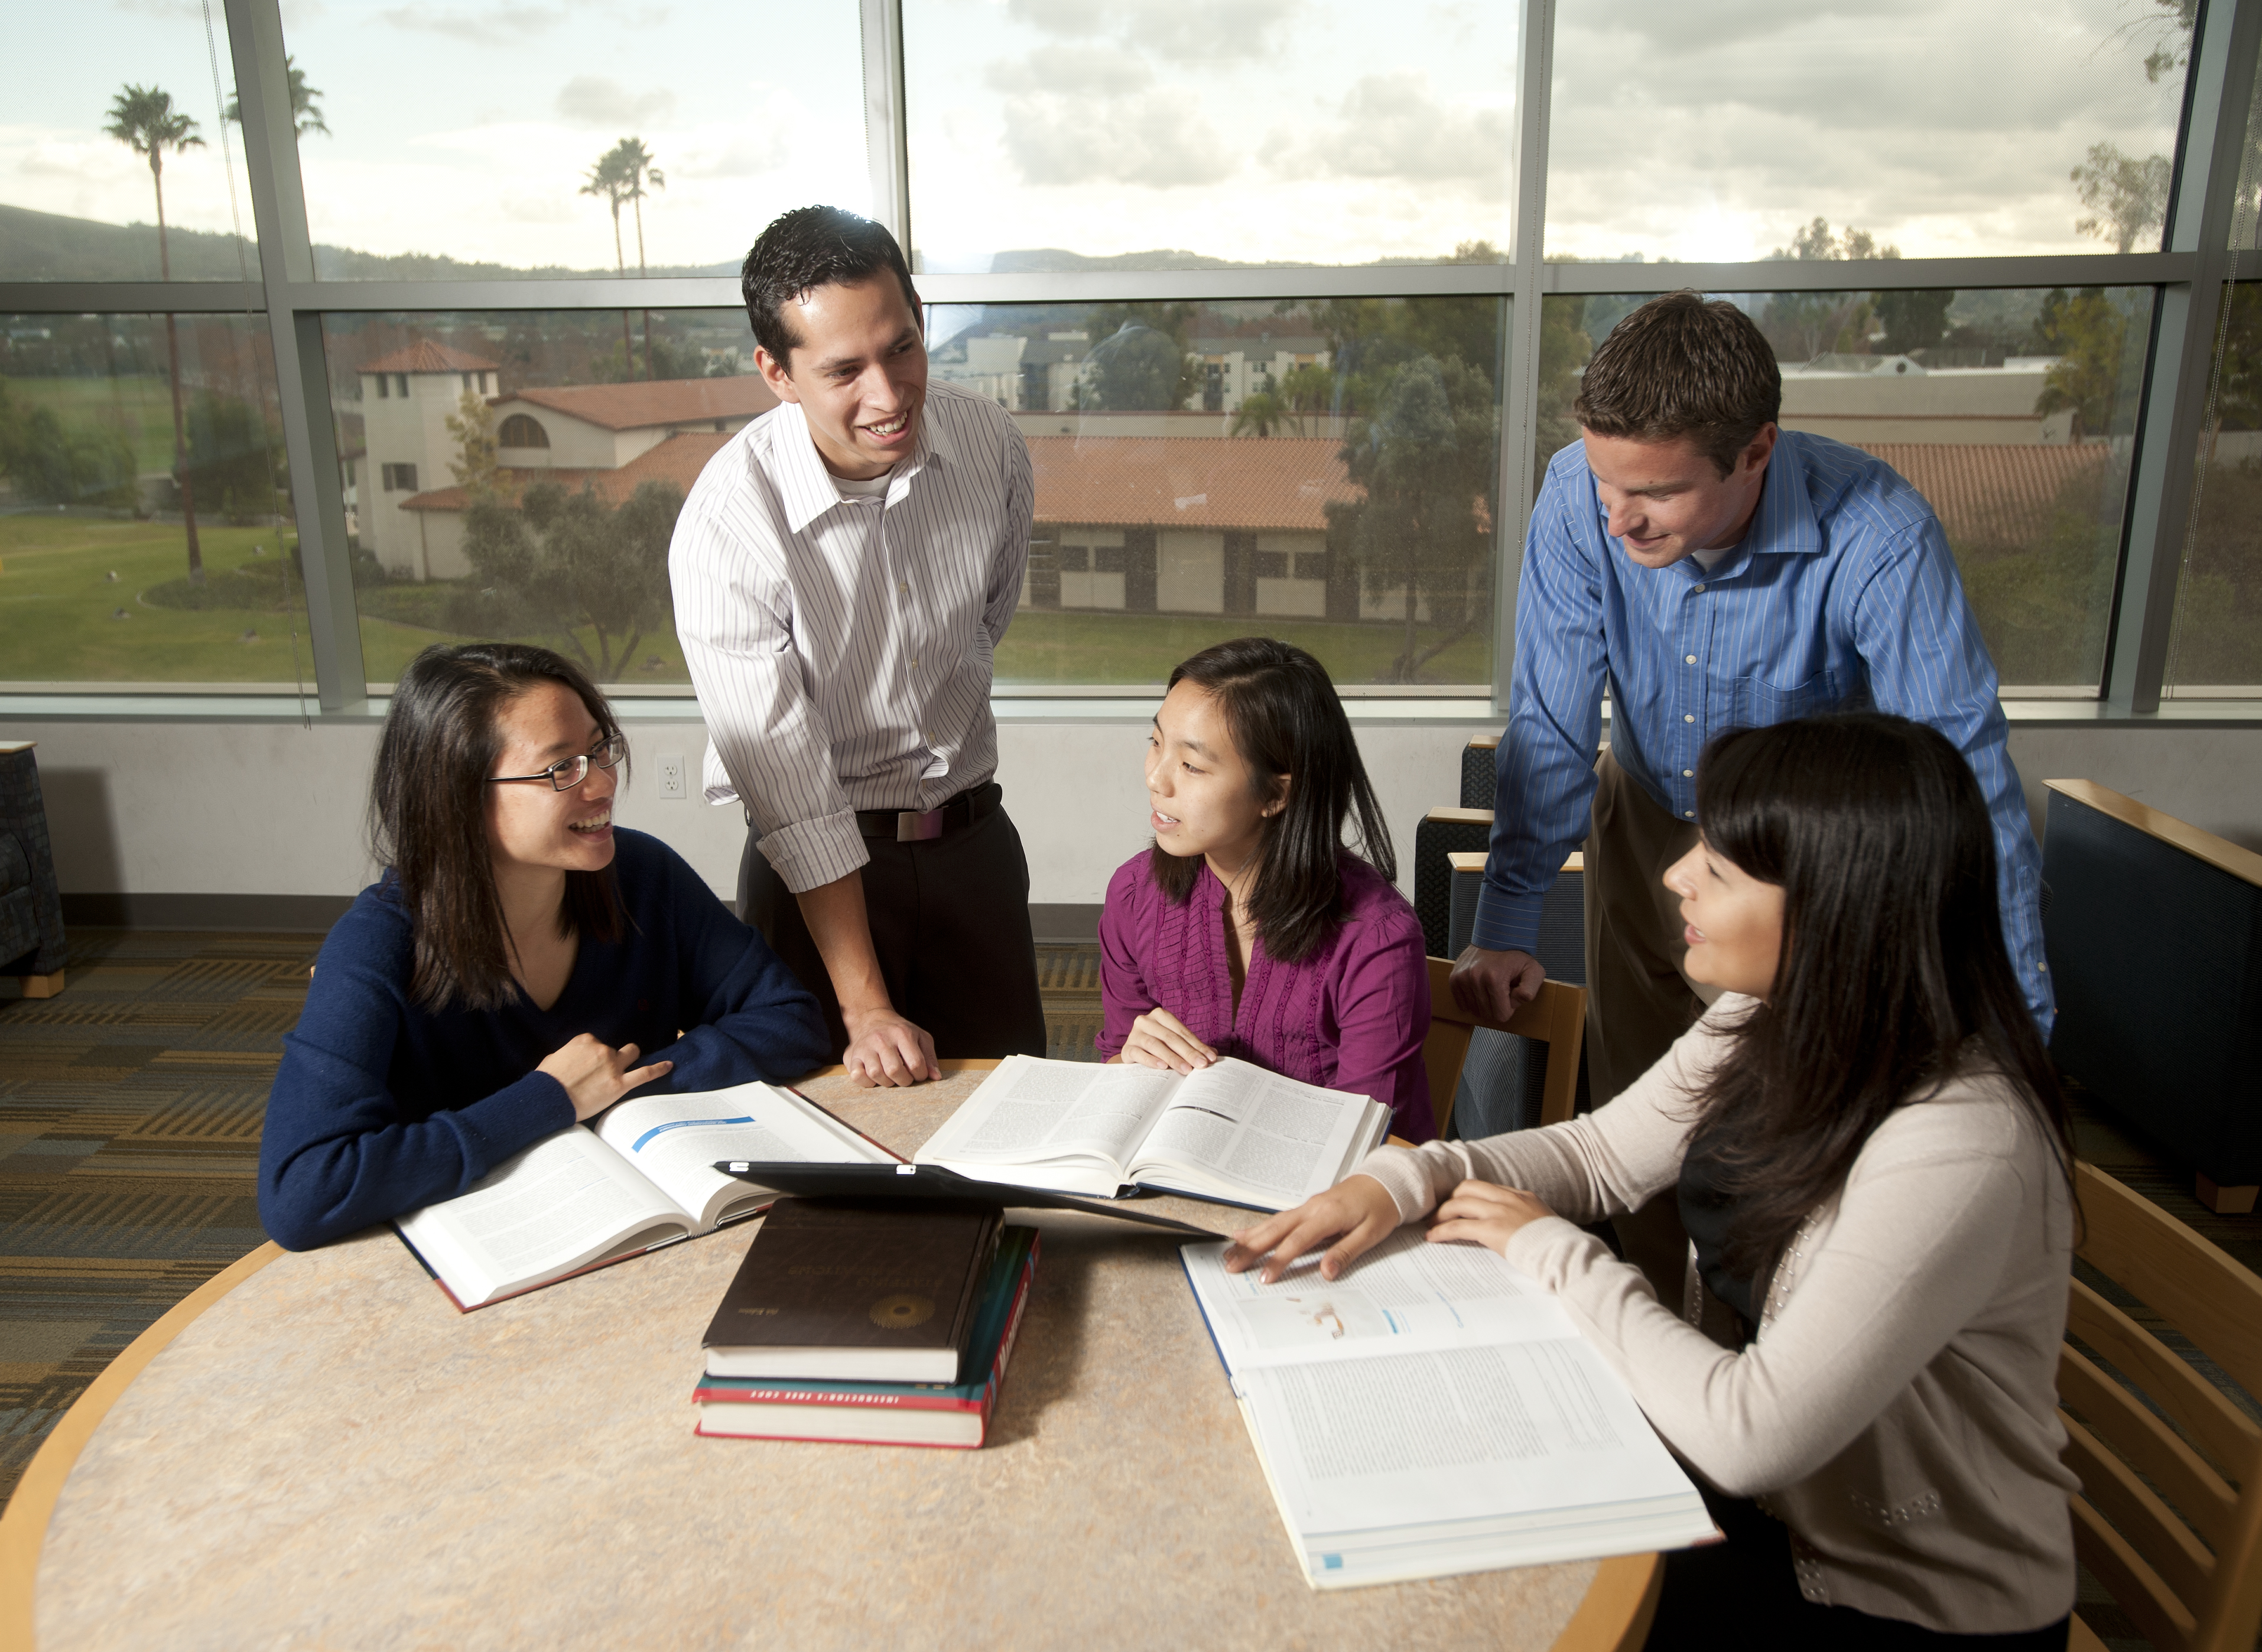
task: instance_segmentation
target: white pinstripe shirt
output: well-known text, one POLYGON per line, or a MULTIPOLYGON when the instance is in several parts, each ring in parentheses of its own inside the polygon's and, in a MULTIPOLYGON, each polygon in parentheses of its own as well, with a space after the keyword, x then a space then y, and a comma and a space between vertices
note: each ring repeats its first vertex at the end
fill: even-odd
POLYGON ((929 809, 994 774, 998 740, 989 702, 994 651, 1018 604, 1028 549, 1034 489, 1027 445, 1008 414, 992 402, 930 380, 914 450, 893 469, 885 498, 845 499, 818 456, 799 406, 785 403, 753 422, 709 462, 679 515, 668 557, 678 634, 710 734, 702 789, 710 802, 743 801, 761 837, 762 852, 791 891, 803 892, 846 875, 868 861, 854 810, 929 809))

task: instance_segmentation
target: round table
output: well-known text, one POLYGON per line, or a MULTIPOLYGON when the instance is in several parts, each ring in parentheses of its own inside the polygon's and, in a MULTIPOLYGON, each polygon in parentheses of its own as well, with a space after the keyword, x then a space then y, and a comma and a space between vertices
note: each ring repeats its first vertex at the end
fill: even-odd
MULTIPOLYGON (((705 1322, 754 1234, 751 1223, 462 1316, 388 1228, 303 1254, 264 1246, 210 1282, 137 1340, 57 1424, 0 1523, 0 1647, 140 1648, 543 1646, 862 1648, 1612 1648, 1640 1644, 1661 1572, 1653 1555, 1321 1594, 1304 1583, 1168 1236, 1074 1213, 1019 1213, 1045 1227, 1043 1255, 987 1447, 969 1451, 696 1438, 690 1405, 705 1322)), ((945 1081, 907 1092, 857 1091, 835 1072, 802 1088, 874 1138, 909 1153, 969 1094, 988 1064, 953 1063, 945 1081)), ((1148 1208, 1221 1228, 1237 1213, 1174 1199, 1148 1208)))

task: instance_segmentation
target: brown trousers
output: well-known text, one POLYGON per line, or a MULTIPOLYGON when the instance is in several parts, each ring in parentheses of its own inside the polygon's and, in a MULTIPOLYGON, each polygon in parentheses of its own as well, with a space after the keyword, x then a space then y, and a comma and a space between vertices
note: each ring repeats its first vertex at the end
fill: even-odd
MULTIPOLYGON (((1685 952, 1678 898, 1662 886, 1662 874, 1697 841, 1696 824, 1673 819, 1604 751, 1596 765, 1597 785, 1585 851, 1584 906, 1588 1002, 1587 1052, 1591 1095, 1596 1107, 1621 1092, 1662 1057, 1718 994, 1689 982, 1681 970, 1685 952)), ((1672 1192, 1613 1222, 1627 1260, 1640 1267, 1666 1307, 1678 1312, 1682 1305, 1688 1241, 1672 1192)))

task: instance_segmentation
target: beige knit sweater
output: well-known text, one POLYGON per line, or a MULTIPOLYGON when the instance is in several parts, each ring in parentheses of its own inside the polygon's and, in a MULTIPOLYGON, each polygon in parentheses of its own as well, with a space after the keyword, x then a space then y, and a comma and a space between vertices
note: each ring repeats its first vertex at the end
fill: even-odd
POLYGON ((1550 1288, 1618 1371, 1666 1441, 1722 1491, 1756 1498, 1787 1525, 1804 1596, 1946 1631, 2004 1633, 2039 1628, 2070 1611, 2076 1584, 2067 1496, 2078 1483, 2064 1465, 2054 1380, 2067 1308, 2072 1218, 2067 1189, 2044 1134, 1999 1076, 1968 1075, 1890 1116, 1862 1149, 1841 1192, 1811 1212, 1768 1281, 1757 1338, 1741 1353, 1724 1348, 1659 1303, 1643 1276, 1575 1225, 1632 1209, 1675 1187, 1693 1120, 1689 1084, 1724 1052, 1722 1027, 1754 1002, 1728 995, 1633 1086, 1593 1114, 1539 1131, 1375 1152, 1361 1167, 1389 1189, 1403 1221, 1423 1217, 1464 1177, 1529 1189, 1559 1216, 1519 1229, 1504 1248, 1508 1260, 1550 1288))

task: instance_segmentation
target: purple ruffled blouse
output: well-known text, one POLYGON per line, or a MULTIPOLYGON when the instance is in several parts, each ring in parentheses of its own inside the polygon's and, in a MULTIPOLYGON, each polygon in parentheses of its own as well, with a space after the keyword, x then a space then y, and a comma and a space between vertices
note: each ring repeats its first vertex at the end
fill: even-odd
POLYGON ((1257 936, 1236 1013, 1223 930, 1226 890, 1204 863, 1186 901, 1173 904, 1154 882, 1144 851, 1113 874, 1099 926, 1105 1024, 1095 1044, 1104 1059, 1120 1053, 1136 1016, 1159 1005, 1210 1047, 1303 1081, 1372 1096, 1394 1109, 1393 1132, 1417 1144, 1436 1135, 1422 1050, 1430 1016, 1425 945, 1418 919, 1408 901, 1365 862, 1345 852, 1340 858, 1346 918, 1311 956, 1295 965, 1277 961, 1257 936))

